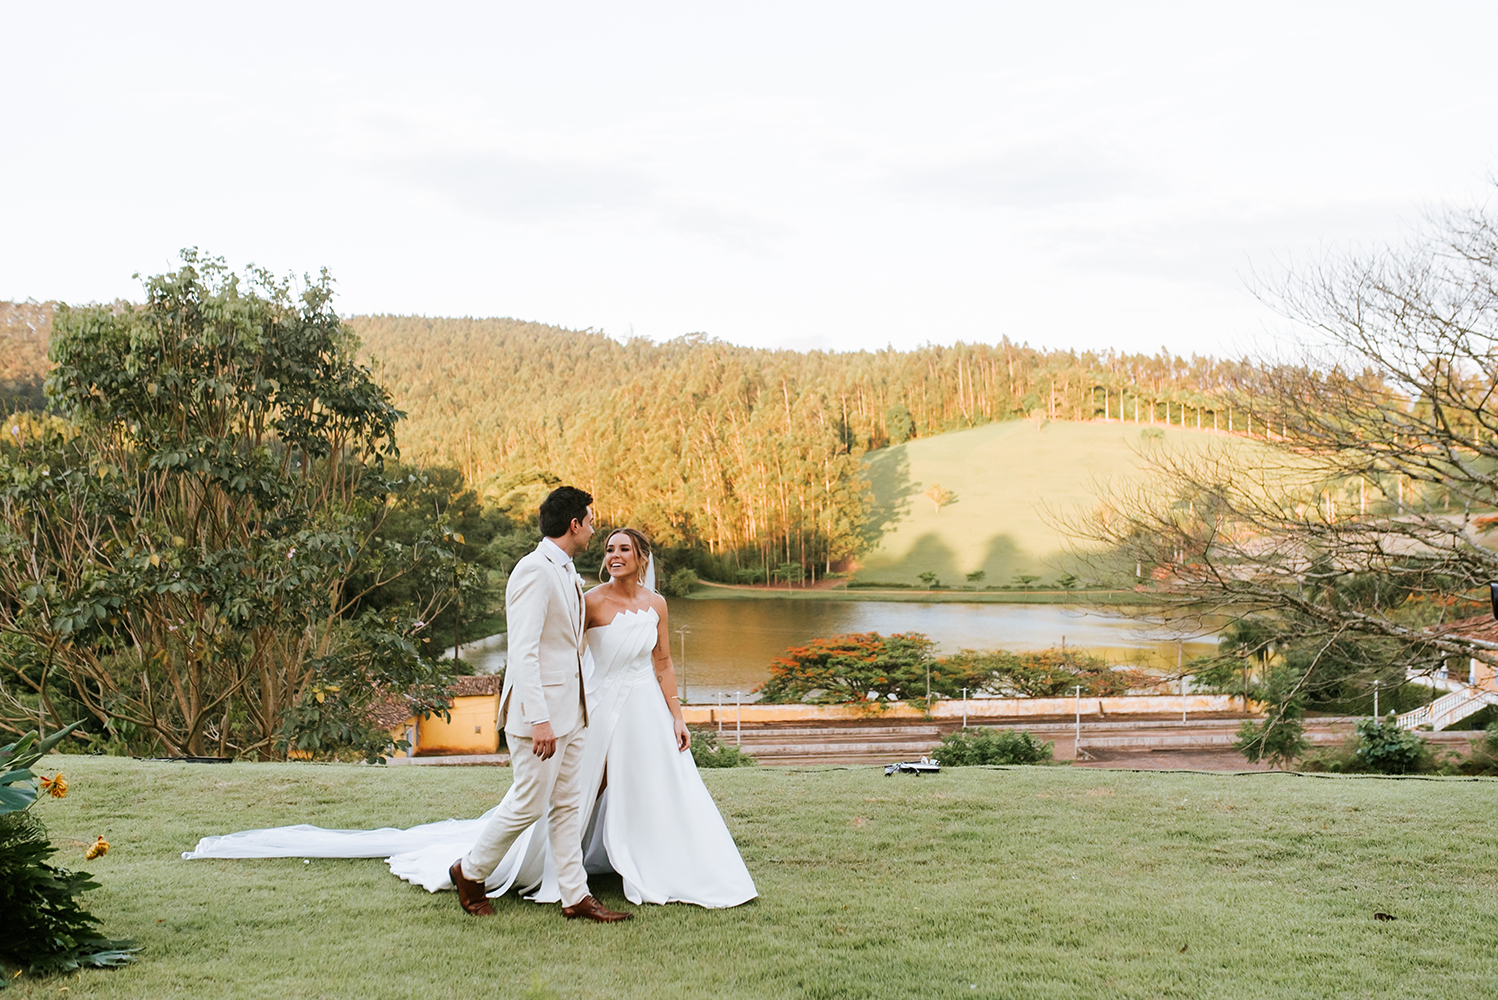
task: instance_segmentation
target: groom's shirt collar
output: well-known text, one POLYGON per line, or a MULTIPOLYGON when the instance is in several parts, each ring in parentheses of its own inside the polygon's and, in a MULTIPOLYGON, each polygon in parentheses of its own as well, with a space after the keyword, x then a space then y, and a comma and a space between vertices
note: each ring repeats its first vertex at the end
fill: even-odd
POLYGON ((552 539, 543 537, 537 549, 549 560, 565 569, 572 570, 572 558, 565 553, 552 539))

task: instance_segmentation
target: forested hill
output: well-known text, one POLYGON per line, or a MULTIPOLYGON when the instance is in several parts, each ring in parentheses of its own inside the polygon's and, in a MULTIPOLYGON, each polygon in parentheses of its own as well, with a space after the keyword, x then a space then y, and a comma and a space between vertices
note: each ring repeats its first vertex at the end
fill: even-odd
MULTIPOLYGON (((491 498, 538 496, 550 483, 571 481, 594 492, 604 522, 640 524, 665 544, 722 556, 748 552, 766 570, 790 563, 818 573, 860 551, 868 514, 860 458, 868 451, 916 438, 1027 416, 1086 421, 1101 418, 1244 431, 1244 418, 1217 405, 1241 366, 1208 358, 1045 351, 1008 342, 840 353, 780 351, 738 347, 699 334, 656 343, 505 319, 447 319, 380 315, 349 318, 380 378, 408 416, 397 432, 403 455, 414 463, 452 465, 491 498)), ((39 405, 52 304, 0 303, 0 405, 23 408, 39 405)))
POLYGON ((52 304, 0 302, 0 403, 6 410, 39 408, 45 402, 42 386, 53 313, 52 304))
POLYGON ((455 466, 491 494, 562 479, 593 491, 605 521, 640 523, 668 544, 700 547, 719 554, 755 549, 770 567, 788 561, 819 570, 857 551, 865 516, 858 456, 886 444, 1033 414, 1072 421, 1109 417, 1227 429, 1233 417, 1213 404, 1213 394, 1233 377, 1238 365, 1210 359, 1044 351, 1008 342, 844 353, 775 351, 734 346, 697 334, 657 344, 510 320, 359 316, 349 320, 407 416, 399 437, 406 457, 455 466))

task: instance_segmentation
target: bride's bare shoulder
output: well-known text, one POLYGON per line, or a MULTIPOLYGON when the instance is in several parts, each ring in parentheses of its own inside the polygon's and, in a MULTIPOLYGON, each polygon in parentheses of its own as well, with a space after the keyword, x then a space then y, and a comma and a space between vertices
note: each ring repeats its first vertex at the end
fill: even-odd
POLYGON ((665 598, 658 593, 649 593, 648 598, 649 605, 663 621, 667 616, 667 604, 665 598))

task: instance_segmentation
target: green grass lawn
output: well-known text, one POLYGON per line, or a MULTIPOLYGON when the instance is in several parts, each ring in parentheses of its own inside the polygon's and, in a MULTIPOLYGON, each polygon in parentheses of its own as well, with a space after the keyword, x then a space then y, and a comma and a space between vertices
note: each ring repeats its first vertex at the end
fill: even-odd
POLYGON ((857 579, 917 584, 920 572, 933 571, 946 586, 963 585, 967 573, 984 570, 987 585, 1011 584, 1016 573, 1035 574, 1043 585, 1070 571, 1086 574, 1068 555, 1064 536, 1045 514, 1096 506, 1109 485, 1140 479, 1139 452, 1153 447, 1254 449, 1263 446, 1241 438, 1170 427, 1124 423, 1019 420, 1003 422, 922 439, 873 452, 865 458, 863 473, 870 482, 874 499, 870 549, 862 559, 857 579), (922 494, 938 483, 956 495, 954 501, 938 510, 922 494), (1156 431, 1163 436, 1149 443, 1140 435, 1156 431))
MULTIPOLYGON (((114 848, 87 866, 105 886, 90 899, 107 935, 134 937, 144 949, 138 966, 61 978, 14 981, 11 997, 569 997, 1018 997, 1031 998, 1484 997, 1498 992, 1498 845, 1491 833, 1498 782, 1110 772, 1064 768, 953 769, 937 777, 884 777, 879 769, 748 769, 705 773, 763 895, 733 911, 643 906, 629 925, 603 926, 563 921, 557 909, 505 899, 495 920, 465 917, 451 893, 433 895, 392 878, 379 860, 180 861, 201 835, 294 821, 353 828, 473 815, 496 801, 510 777, 505 769, 244 764, 184 765, 101 758, 60 758, 73 787, 67 799, 39 804, 56 842, 82 867, 79 844, 104 833, 114 848)), ((594 882, 605 904, 623 904, 618 880, 594 882)))

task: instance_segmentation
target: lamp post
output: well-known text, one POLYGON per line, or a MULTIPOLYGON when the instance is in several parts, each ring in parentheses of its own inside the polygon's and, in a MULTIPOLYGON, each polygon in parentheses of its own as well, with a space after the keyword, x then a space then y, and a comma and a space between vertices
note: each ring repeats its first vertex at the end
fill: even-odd
POLYGON ((1380 681, 1376 679, 1373 682, 1373 716, 1375 720, 1379 718, 1379 691, 1380 681))
POLYGON ((1183 640, 1178 640, 1178 672, 1180 673, 1181 693, 1182 722, 1185 726, 1187 719, 1186 686, 1186 678, 1183 671, 1183 640))
POLYGON ((1081 758, 1080 733, 1080 695, 1081 685, 1075 686, 1075 710, 1076 714, 1074 744, 1074 756, 1077 760, 1081 758))
POLYGON ((690 634, 690 630, 684 625, 675 630, 680 638, 681 654, 681 668, 680 675, 681 700, 684 705, 688 700, 687 693, 685 647, 685 637, 690 634))

